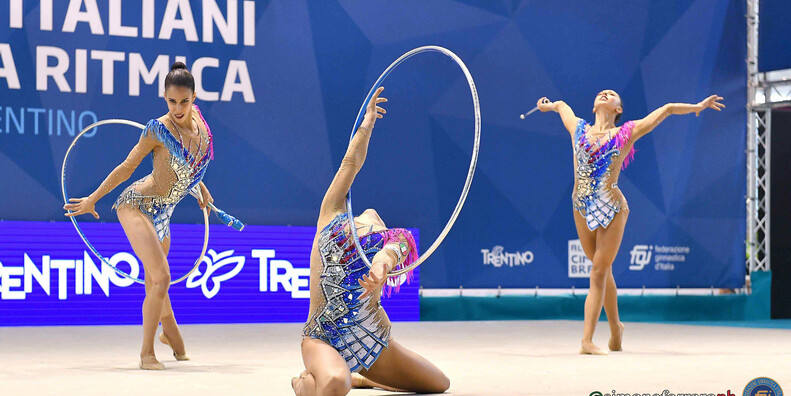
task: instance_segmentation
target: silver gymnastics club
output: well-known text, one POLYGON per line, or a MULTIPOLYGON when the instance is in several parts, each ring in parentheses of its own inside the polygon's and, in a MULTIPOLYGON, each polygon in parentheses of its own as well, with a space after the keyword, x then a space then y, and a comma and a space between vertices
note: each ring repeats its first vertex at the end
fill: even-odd
MULTIPOLYGON (((539 108, 537 105, 536 107, 535 107, 526 113, 520 114, 520 119, 524 119, 531 114, 540 109, 539 108)), ((549 100, 545 99, 546 100, 542 103, 549 103, 549 100)))

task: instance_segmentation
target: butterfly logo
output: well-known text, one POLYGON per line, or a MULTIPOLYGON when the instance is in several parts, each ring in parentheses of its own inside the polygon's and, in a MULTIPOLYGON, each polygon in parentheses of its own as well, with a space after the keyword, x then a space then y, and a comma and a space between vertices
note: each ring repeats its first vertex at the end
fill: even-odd
POLYGON ((235 250, 229 250, 219 253, 210 248, 196 269, 188 278, 186 284, 186 288, 195 288, 200 287, 205 297, 210 299, 219 293, 221 283, 232 278, 238 274, 244 266, 245 256, 233 256, 235 250), (219 275, 214 275, 220 268, 229 266, 235 264, 231 270, 219 275), (206 265, 205 272, 200 271, 204 263, 206 265), (211 287, 208 285, 211 280, 211 287))

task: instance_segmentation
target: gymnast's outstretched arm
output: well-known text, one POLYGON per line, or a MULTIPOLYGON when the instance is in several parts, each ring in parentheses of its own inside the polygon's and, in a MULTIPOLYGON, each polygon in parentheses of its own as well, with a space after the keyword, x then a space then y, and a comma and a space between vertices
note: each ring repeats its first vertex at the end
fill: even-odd
POLYGON ((95 191, 87 197, 79 198, 71 198, 69 204, 64 205, 64 210, 72 211, 72 213, 66 213, 65 216, 75 216, 87 213, 91 214, 98 220, 99 216, 94 207, 97 201, 131 176, 144 157, 156 147, 158 141, 153 136, 153 132, 146 130, 141 136, 138 142, 130 152, 125 160, 113 170, 95 191))
POLYGON ((724 99, 717 95, 712 95, 697 104, 675 103, 668 103, 653 111, 649 115, 642 119, 635 121, 635 125, 633 129, 632 140, 635 141, 650 132, 670 115, 677 115, 695 113, 697 117, 701 111, 710 108, 720 111, 726 106, 719 102, 724 99))
POLYGON ((328 216, 333 216, 344 209, 345 196, 351 187, 354 179, 365 161, 372 130, 377 119, 382 117, 386 111, 377 105, 388 100, 379 96, 384 88, 380 86, 372 97, 366 108, 365 116, 361 125, 350 142, 340 167, 335 176, 323 199, 318 222, 323 224, 328 216))
POLYGON ((565 103, 566 102, 560 101, 551 102, 545 97, 540 98, 536 104, 541 112, 554 111, 559 114, 564 125, 570 134, 574 133, 580 120, 574 113, 570 106, 565 103))

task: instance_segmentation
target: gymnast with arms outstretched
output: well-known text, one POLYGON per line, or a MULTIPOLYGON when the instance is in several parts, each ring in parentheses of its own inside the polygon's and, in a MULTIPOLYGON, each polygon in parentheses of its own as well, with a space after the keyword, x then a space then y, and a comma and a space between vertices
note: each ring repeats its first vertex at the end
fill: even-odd
POLYGON ((346 395, 352 387, 377 387, 423 393, 441 393, 448 389, 449 381, 445 374, 429 361, 404 347, 390 337, 391 324, 385 311, 380 304, 382 290, 390 270, 406 267, 417 260, 418 254, 414 239, 408 230, 400 228, 388 229, 375 210, 369 209, 353 219, 349 219, 345 209, 345 197, 366 158, 369 141, 375 122, 386 112, 380 105, 387 100, 379 97, 383 89, 379 87, 367 105, 364 120, 349 145, 340 167, 326 193, 322 202, 317 225, 318 230, 311 250, 310 299, 309 317, 303 328, 301 349, 305 370, 291 382, 296 395, 346 395), (373 265, 370 269, 361 259, 350 232, 350 226, 356 227, 364 252, 373 265))
POLYGON ((719 111, 725 107, 721 102, 723 98, 713 94, 697 104, 669 103, 662 106, 640 120, 626 122, 621 127, 615 127, 623 112, 621 97, 613 90, 604 90, 597 95, 594 103, 595 123, 591 125, 576 116, 570 107, 562 101, 551 102, 545 97, 538 100, 537 106, 541 112, 554 111, 558 113, 565 127, 571 135, 573 145, 575 180, 572 198, 575 225, 584 253, 593 264, 590 276, 590 289, 585 302, 584 329, 580 354, 607 354, 591 342, 603 305, 609 323, 611 334, 608 347, 612 351, 621 351, 624 327, 619 318, 617 302, 617 290, 612 271, 612 265, 620 246, 629 213, 627 201, 617 184, 620 173, 634 157, 634 142, 650 132, 670 115, 698 113, 708 108, 719 111))
POLYGON ((213 155, 213 138, 208 126, 197 106, 193 104, 196 97, 194 78, 183 63, 175 62, 165 78, 164 96, 169 113, 148 122, 137 143, 123 163, 116 167, 97 189, 87 197, 70 199, 63 209, 70 211, 66 216, 90 214, 97 218, 95 203, 131 176, 144 157, 153 152, 153 172, 124 189, 113 206, 134 252, 142 261, 145 273, 145 298, 143 304, 143 344, 141 349, 139 367, 148 370, 162 370, 165 366, 155 357, 154 346, 155 335, 160 321, 163 329, 159 337, 161 342, 170 345, 177 360, 188 360, 183 339, 176 321, 168 294, 171 277, 167 257, 170 245, 170 218, 176 205, 198 184, 200 191, 198 200, 202 210, 214 200, 202 179, 213 155))

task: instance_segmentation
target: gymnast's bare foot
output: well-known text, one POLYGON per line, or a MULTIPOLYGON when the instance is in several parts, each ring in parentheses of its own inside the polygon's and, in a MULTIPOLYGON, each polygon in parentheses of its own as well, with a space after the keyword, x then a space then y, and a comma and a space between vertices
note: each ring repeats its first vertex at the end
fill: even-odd
POLYGON ((299 384, 306 375, 308 374, 307 370, 304 370, 304 371, 300 373, 298 377, 293 377, 291 380, 291 386, 295 393, 298 393, 296 389, 298 382, 299 384))
POLYGON ((619 323, 619 330, 617 334, 612 334, 608 346, 611 351, 622 351, 622 339, 625 327, 623 323, 619 323))
POLYGON ((583 341, 582 344, 580 351, 580 354, 602 355, 606 355, 609 353, 607 352, 602 350, 595 345, 590 341, 583 341))
POLYGON ((351 373, 351 384, 352 388, 359 389, 368 389, 373 388, 373 386, 369 381, 369 380, 358 373, 351 373))
POLYGON ((358 373, 351 373, 351 384, 353 389, 366 389, 377 388, 392 392, 403 392, 404 390, 399 389, 383 385, 375 382, 365 377, 358 373))
MULTIPOLYGON (((185 361, 190 360, 185 351, 182 350, 183 353, 180 354, 176 352, 168 337, 162 332, 159 336, 159 340, 164 344, 170 346, 173 350, 173 354, 177 361, 185 361)), ((181 342, 182 347, 183 349, 183 342, 181 342)))
POLYGON ((297 393, 296 388, 296 383, 302 379, 299 377, 294 377, 291 379, 291 383, 292 389, 295 393, 297 393))
POLYGON ((141 361, 140 359, 139 365, 140 369, 147 370, 165 370, 165 365, 158 361, 154 355, 148 355, 146 356, 141 356, 141 361))

